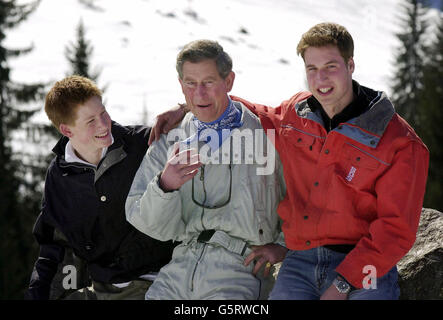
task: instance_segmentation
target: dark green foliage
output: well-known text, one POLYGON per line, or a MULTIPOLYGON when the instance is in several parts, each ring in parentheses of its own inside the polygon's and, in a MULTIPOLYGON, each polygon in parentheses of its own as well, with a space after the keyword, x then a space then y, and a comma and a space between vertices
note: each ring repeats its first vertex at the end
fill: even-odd
POLYGON ((422 121, 425 125, 420 129, 420 136, 428 147, 430 151, 430 164, 426 195, 425 200, 425 207, 428 207, 443 211, 443 134, 442 126, 443 122, 443 28, 443 20, 440 20, 437 32, 437 36, 430 48, 429 60, 425 66, 424 70, 423 87, 420 99, 420 114, 422 121))
POLYGON ((21 299, 25 288, 28 283, 32 266, 37 254, 37 248, 31 232, 33 224, 38 213, 41 200, 40 184, 46 165, 45 156, 32 155, 30 151, 23 148, 18 152, 13 151, 12 141, 17 138, 14 135, 33 131, 29 122, 30 117, 39 110, 28 107, 28 103, 40 99, 43 95, 43 84, 22 84, 11 81, 8 59, 15 58, 32 50, 32 47, 21 49, 9 49, 4 46, 5 32, 9 29, 13 28, 28 17, 30 13, 36 9, 40 1, 19 5, 13 0, 0 0, 0 180, 0 232, 1 236, 0 247, 0 299, 21 299))
POLYGON ((69 62, 71 69, 68 73, 68 75, 80 75, 88 78, 96 82, 97 82, 99 75, 99 71, 91 71, 90 60, 93 52, 93 48, 90 43, 85 37, 85 28, 82 20, 81 19, 76 30, 77 38, 75 43, 70 42, 70 44, 65 47, 65 56, 69 62))
POLYGON ((442 106, 443 96, 443 21, 439 12, 438 26, 434 26, 434 20, 429 19, 429 13, 426 7, 427 1, 406 0, 403 9, 406 18, 402 20, 402 28, 404 32, 397 35, 402 45, 399 49, 396 61, 396 71, 392 88, 392 100, 397 111, 415 130, 427 146, 430 152, 430 162, 426 193, 423 206, 443 211, 443 132, 441 128, 443 121, 443 110, 442 106))
MULTIPOLYGON (((68 61, 71 69, 67 72, 67 76, 72 75, 80 75, 88 78, 92 80, 97 84, 100 74, 101 70, 99 68, 95 68, 92 70, 90 61, 92 56, 93 51, 93 47, 90 42, 86 39, 85 34, 85 28, 82 20, 80 20, 78 25, 76 31, 77 38, 75 43, 71 42, 65 48, 65 56, 68 61)), ((106 85, 99 89, 104 93, 108 85, 106 85)))
POLYGON ((424 43, 424 39, 428 26, 425 17, 427 10, 418 0, 406 0, 405 4, 402 8, 406 16, 401 22, 403 32, 396 35, 402 44, 398 52, 396 60, 396 72, 393 81, 392 92, 393 90, 392 99, 397 112, 415 129, 419 131, 421 124, 417 111, 419 102, 420 92, 423 88, 423 69, 426 57, 428 56, 427 52, 427 48, 424 43))

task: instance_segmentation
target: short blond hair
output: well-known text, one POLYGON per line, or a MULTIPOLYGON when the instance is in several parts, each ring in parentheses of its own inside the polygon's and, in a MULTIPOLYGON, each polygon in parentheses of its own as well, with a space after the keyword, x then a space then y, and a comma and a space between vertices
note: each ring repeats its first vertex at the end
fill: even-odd
POLYGON ((83 104, 92 97, 97 96, 101 99, 103 94, 93 81, 85 77, 74 75, 63 79, 55 83, 46 96, 45 103, 45 111, 49 119, 58 131, 61 123, 73 125, 77 117, 77 110, 79 106, 83 104))
POLYGON ((306 49, 310 47, 321 47, 330 45, 337 46, 338 49, 345 62, 352 58, 354 53, 354 45, 352 37, 345 27, 335 23, 321 23, 314 26, 301 36, 302 37, 297 46, 297 54, 302 56, 303 60, 306 49))

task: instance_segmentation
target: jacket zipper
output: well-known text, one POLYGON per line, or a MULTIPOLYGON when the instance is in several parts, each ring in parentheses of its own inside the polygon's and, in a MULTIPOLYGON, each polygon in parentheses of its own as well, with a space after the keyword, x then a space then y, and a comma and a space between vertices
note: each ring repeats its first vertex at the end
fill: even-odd
MULTIPOLYGON (((203 190, 204 195, 203 204, 206 204, 207 193, 206 192, 204 180, 205 167, 204 164, 201 168, 200 180, 202 184, 203 190)), ((203 229, 206 229, 203 224, 203 217, 205 212, 205 208, 202 208, 201 220, 201 224, 203 229)))
POLYGON ((200 262, 204 252, 206 248, 206 243, 204 243, 204 245, 202 249, 199 257, 196 263, 192 274, 191 281, 191 286, 190 291, 193 292, 194 290, 194 279, 197 267, 200 262))
MULTIPOLYGON (((204 251, 206 247, 206 243, 205 243, 202 250, 200 255, 194 267, 194 268, 191 279, 191 292, 193 292, 194 286, 194 279, 197 267, 200 262, 201 259, 204 251)), ((204 164, 201 168, 200 175, 200 180, 202 183, 204 196, 203 203, 204 205, 206 201, 206 191, 204 181, 204 171, 205 167, 204 164)), ((206 209, 202 208, 201 220, 202 228, 205 229, 204 225, 203 224, 203 216, 205 212, 204 210, 206 209)))

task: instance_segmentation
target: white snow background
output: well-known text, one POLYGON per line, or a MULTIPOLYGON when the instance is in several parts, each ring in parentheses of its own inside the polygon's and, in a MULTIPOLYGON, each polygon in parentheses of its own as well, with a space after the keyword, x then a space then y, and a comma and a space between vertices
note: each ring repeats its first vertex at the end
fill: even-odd
MULTIPOLYGON (((76 41, 76 28, 81 18, 86 28, 86 39, 90 41, 94 48, 91 65, 102 69, 98 82, 100 87, 107 86, 104 98, 111 117, 122 124, 142 124, 144 108, 148 110, 148 124, 152 125, 156 115, 183 101, 175 67, 176 55, 184 44, 196 39, 205 38, 218 41, 231 56, 236 79, 231 94, 238 95, 251 101, 275 106, 299 91, 307 89, 303 61, 296 53, 296 47, 302 34, 315 24, 327 21, 336 22, 345 26, 354 38, 356 70, 353 77, 363 85, 390 93, 390 89, 395 51, 400 44, 394 34, 400 31, 400 0, 217 0, 94 0, 95 9, 88 8, 86 0, 43 0, 36 11, 17 27, 7 32, 6 47, 11 48, 23 48, 33 43, 34 49, 31 53, 10 60, 12 80, 26 83, 47 82, 52 83, 63 78, 70 68, 64 54, 66 44, 76 41)), ((31 121, 50 123, 42 110, 31 121)), ((36 105, 43 109, 43 101, 36 105)))

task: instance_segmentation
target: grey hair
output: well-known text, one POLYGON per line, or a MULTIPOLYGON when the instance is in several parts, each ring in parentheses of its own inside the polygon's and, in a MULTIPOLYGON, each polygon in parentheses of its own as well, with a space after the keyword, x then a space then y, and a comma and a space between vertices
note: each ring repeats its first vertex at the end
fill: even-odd
POLYGON ((193 63, 197 63, 206 60, 215 60, 217 70, 221 78, 225 79, 229 74, 232 70, 232 60, 230 56, 224 51, 222 46, 216 41, 208 40, 202 39, 204 40, 196 40, 189 43, 185 45, 183 49, 179 53, 176 62, 176 69, 179 75, 180 79, 183 79, 183 64, 187 61, 193 63))

